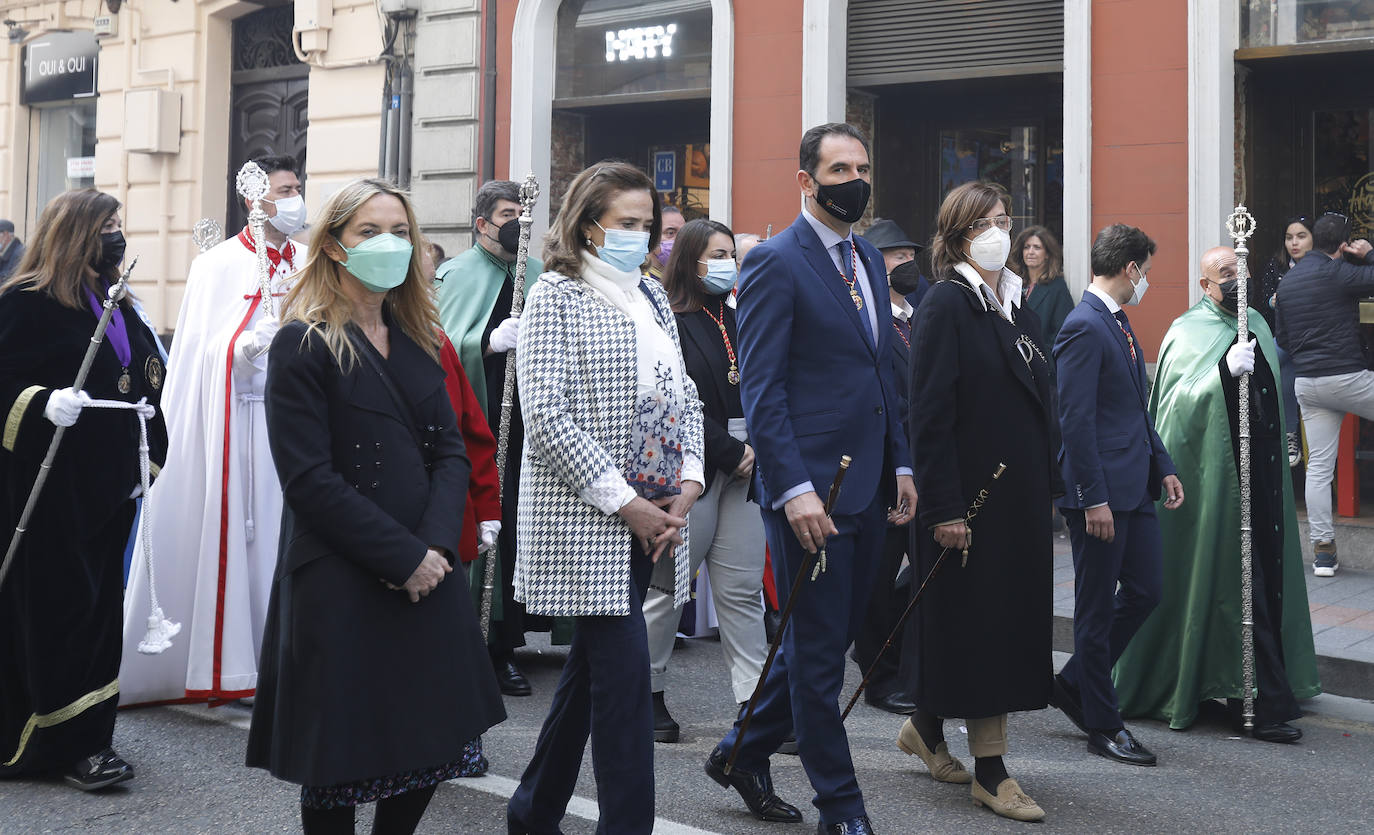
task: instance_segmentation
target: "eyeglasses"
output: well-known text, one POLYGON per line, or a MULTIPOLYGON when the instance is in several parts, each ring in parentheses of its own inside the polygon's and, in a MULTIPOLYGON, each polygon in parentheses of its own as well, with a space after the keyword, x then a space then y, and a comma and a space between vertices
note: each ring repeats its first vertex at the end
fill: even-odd
POLYGON ((1349 219, 1347 215, 1338 212, 1328 211, 1323 213, 1321 217, 1324 218, 1329 216, 1339 218, 1344 223, 1348 223, 1349 219))
POLYGON ((1004 215, 996 218, 980 218, 969 224, 968 228, 979 233, 984 232, 994 225, 1003 231, 1007 231, 1011 228, 1013 223, 1012 218, 1008 215, 1004 215))

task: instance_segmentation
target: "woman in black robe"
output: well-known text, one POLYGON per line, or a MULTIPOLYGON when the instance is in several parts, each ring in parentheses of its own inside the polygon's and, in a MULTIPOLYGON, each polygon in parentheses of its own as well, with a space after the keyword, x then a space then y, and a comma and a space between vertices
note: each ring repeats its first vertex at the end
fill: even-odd
POLYGON ((1006 753, 1006 713, 1046 707, 1051 685, 1052 547, 1050 516, 1044 512, 1062 481, 1055 464, 1058 433, 1047 355, 1036 314, 1021 304, 1020 279, 1003 266, 1011 243, 1004 195, 995 186, 974 182, 949 192, 940 210, 932 252, 938 280, 926 296, 914 322, 910 373, 909 432, 919 499, 910 548, 921 579, 928 575, 945 549, 950 554, 911 617, 903 649, 903 676, 918 709, 900 731, 899 746, 924 760, 937 781, 971 784, 972 799, 1001 815, 1030 821, 1045 814, 1008 776, 1001 757, 1006 753), (976 770, 973 776, 947 752, 941 720, 964 717, 976 770), (971 504, 985 486, 989 496, 969 527, 963 521, 971 504), (994 484, 991 477, 1001 463, 1006 471, 994 484))
MULTIPOLYGON (((6 416, 0 462, 0 527, 8 547, 57 425, 67 427, 41 494, 0 592, 0 778, 61 774, 69 784, 90 791, 133 778, 133 768, 112 750, 122 644, 123 556, 136 511, 135 494, 140 487, 140 421, 132 409, 87 407, 84 398, 159 405, 164 372, 155 338, 125 297, 118 303, 80 394, 71 388, 98 323, 109 286, 116 282, 125 247, 116 198, 100 192, 84 190, 62 193, 46 206, 20 266, 0 289, 0 406, 6 416)), ((167 436, 160 412, 147 422, 153 470, 165 460, 167 436)))
POLYGON ((270 349, 265 396, 269 441, 285 498, 280 551, 269 607, 246 762, 302 786, 301 811, 305 833, 353 832, 356 805, 378 801, 373 832, 412 833, 440 781, 481 772, 476 737, 506 717, 462 571, 456 571, 470 468, 438 358, 441 333, 420 258, 411 245, 420 233, 405 195, 383 180, 358 180, 341 187, 322 209, 312 238, 309 260, 284 302, 285 320, 270 349))

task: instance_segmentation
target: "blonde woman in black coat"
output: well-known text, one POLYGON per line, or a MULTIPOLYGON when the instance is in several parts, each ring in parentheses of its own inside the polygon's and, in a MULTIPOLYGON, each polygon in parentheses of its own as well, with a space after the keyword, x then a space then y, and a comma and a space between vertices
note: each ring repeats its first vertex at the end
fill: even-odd
POLYGON ((270 444, 284 494, 282 547, 271 595, 247 763, 302 785, 301 812, 305 833, 352 832, 357 804, 378 801, 374 832, 413 832, 439 782, 474 772, 477 737, 505 716, 464 578, 456 566, 470 468, 438 358, 440 333, 421 259, 410 244, 420 233, 405 195, 381 180, 357 180, 334 193, 317 219, 307 264, 284 303, 284 324, 272 344, 265 396, 270 444))

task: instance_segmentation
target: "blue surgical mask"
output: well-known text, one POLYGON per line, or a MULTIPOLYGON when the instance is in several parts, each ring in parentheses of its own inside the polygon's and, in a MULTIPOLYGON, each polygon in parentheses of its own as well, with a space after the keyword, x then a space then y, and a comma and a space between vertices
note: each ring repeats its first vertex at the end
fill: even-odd
POLYGON ((734 258, 725 258, 721 259, 710 259, 698 262, 707 265, 707 275, 701 280, 707 292, 713 295, 718 295, 728 292, 735 286, 738 276, 737 266, 734 258))
POLYGON ((597 252, 599 258, 611 266, 623 272, 637 272, 647 256, 650 237, 648 232, 631 230, 613 229, 607 230, 594 220, 595 224, 604 232, 604 242, 597 252))
POLYGON ((412 244, 390 233, 383 233, 367 239, 354 247, 346 247, 339 243, 349 259, 341 265, 371 292, 385 292, 401 285, 406 280, 413 249, 412 244))

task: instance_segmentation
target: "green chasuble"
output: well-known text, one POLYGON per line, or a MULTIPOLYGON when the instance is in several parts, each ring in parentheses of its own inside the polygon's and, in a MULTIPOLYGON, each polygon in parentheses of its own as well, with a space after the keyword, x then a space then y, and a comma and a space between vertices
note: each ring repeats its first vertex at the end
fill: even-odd
MULTIPOLYGON (((1237 319, 1206 296, 1172 323, 1163 341, 1150 406, 1155 425, 1176 466, 1186 494, 1184 505, 1174 511, 1157 506, 1163 546, 1163 599, 1132 640, 1113 672, 1122 716, 1166 720, 1173 729, 1185 729, 1195 721, 1200 701, 1243 696, 1241 644, 1240 488, 1219 364, 1237 336, 1237 319)), ((1285 468, 1282 480, 1282 646, 1287 678, 1296 699, 1310 698, 1320 692, 1291 480, 1285 468)), ((1280 373, 1274 340, 1265 320, 1252 309, 1248 322, 1276 382, 1280 373)), ((1254 517, 1255 528, 1273 521, 1254 517)))
MULTIPOLYGON (((483 334, 508 273, 513 276, 514 265, 492 255, 478 244, 443 263, 437 271, 439 316, 441 325, 455 348, 472 387, 484 411, 488 409, 488 397, 481 342, 483 334)), ((526 293, 543 270, 543 262, 531 256, 526 263, 526 293)))

